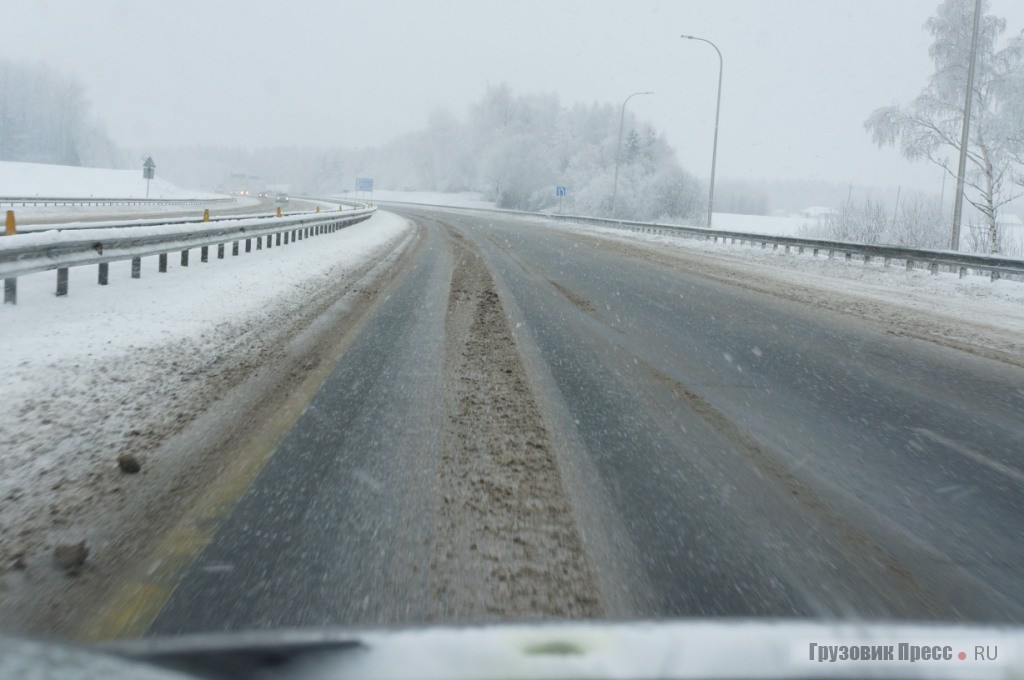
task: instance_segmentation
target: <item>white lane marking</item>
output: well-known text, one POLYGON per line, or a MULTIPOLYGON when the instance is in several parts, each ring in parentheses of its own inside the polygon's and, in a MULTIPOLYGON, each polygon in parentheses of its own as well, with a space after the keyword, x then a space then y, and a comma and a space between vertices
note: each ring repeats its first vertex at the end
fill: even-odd
POLYGON ((964 456, 995 471, 1010 477, 1020 483, 1024 484, 1024 472, 994 460, 960 443, 945 437, 925 428, 911 428, 911 430, 964 456))

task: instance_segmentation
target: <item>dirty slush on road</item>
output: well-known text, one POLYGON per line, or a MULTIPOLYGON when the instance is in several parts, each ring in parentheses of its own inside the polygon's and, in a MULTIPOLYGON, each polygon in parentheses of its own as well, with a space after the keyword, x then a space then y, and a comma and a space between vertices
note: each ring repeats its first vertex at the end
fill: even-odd
MULTIPOLYGON (((475 247, 454 229, 441 225, 454 258, 444 330, 444 403, 440 405, 441 437, 433 487, 425 490, 433 507, 425 573, 427 601, 387 622, 477 623, 516 620, 593 618, 603 616, 604 609, 549 433, 545 427, 494 280, 475 247)), ((91 622, 98 607, 125 577, 126 572, 151 562, 150 550, 179 514, 169 506, 183 507, 201 494, 201 480, 211 484, 219 466, 242 456, 233 427, 246 429, 254 414, 237 413, 237 423, 206 445, 218 454, 190 474, 137 475, 145 484, 136 489, 134 514, 107 509, 108 535, 105 550, 83 554, 76 543, 65 561, 75 567, 76 579, 45 571, 45 578, 28 587, 0 592, 3 611, 28 610, 26 629, 66 635, 91 622), (151 522, 149 532, 135 531, 140 523, 151 522)), ((332 336, 331 348, 352 328, 352 314, 327 320, 338 331, 337 338, 326 327, 313 334, 317 338, 332 336)), ((313 304, 299 317, 290 317, 289 328, 305 327, 329 305, 313 304)), ((208 396, 223 394, 210 388, 220 374, 197 373, 195 386, 208 396)), ((281 400, 280 388, 248 396, 268 409, 281 400)), ((153 429, 150 459, 170 435, 153 429)), ((177 429, 186 428, 196 413, 178 414, 173 423, 177 429)), ((313 352, 292 358, 304 365, 318 357, 315 341, 313 352)), ((180 460, 194 464, 204 457, 197 452, 180 460)), ((250 352, 246 356, 263 361, 264 352, 250 352)), ((247 365, 241 364, 230 375, 243 375, 247 365)), ((212 409, 211 398, 193 406, 212 409)), ((400 277, 401 267, 391 263, 390 272, 400 277)), ((351 284, 342 284, 337 290, 350 292, 351 284)), ((287 360, 274 369, 290 370, 287 360)), ((369 306, 379 290, 364 301, 369 306)))
POLYGON ((433 618, 440 621, 486 621, 551 618, 588 618, 602 615, 597 586, 539 407, 529 387, 525 369, 492 276, 478 252, 459 232, 444 224, 455 260, 446 320, 444 432, 437 468, 437 497, 431 553, 431 590, 438 609, 433 618))

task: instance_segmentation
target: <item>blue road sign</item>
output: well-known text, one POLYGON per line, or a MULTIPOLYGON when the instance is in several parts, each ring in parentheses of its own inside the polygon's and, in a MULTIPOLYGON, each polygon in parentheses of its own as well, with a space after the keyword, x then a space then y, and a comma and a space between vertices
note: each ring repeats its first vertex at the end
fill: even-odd
POLYGON ((356 178, 356 191, 364 191, 373 192, 373 178, 356 178))
POLYGON ((557 186, 556 189, 556 196, 559 197, 563 197, 566 195, 567 191, 566 192, 566 187, 562 186, 557 186))

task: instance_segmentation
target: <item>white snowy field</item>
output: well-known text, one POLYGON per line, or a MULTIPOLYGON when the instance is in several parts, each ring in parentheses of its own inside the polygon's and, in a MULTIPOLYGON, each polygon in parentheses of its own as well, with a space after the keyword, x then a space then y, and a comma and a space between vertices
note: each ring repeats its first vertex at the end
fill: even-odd
MULTIPOLYGON (((136 170, 123 170, 0 161, 0 197, 52 197, 75 198, 146 198, 147 182, 143 177, 141 167, 136 170)), ((149 197, 163 199, 185 199, 222 198, 222 195, 180 188, 157 175, 149 184, 149 197)))
POLYGON ((799 236, 804 228, 817 226, 817 219, 795 216, 768 216, 722 213, 715 212, 712 217, 712 223, 713 229, 744 232, 767 235, 786 236, 799 236))
POLYGON ((157 257, 143 258, 142 279, 131 279, 129 261, 110 263, 110 285, 98 286, 96 266, 71 268, 68 298, 54 296, 55 274, 51 271, 18 278, 18 305, 0 305, 0 382, 4 387, 4 404, 0 417, 0 560, 33 555, 76 526, 76 516, 84 517, 101 497, 111 503, 120 491, 114 457, 134 442, 163 436, 209 398, 205 380, 259 359, 271 351, 267 338, 288 328, 301 308, 340 281, 352 283, 355 271, 394 249, 412 227, 403 219, 383 211, 366 221, 340 231, 279 247, 223 258, 200 263, 195 252, 187 270, 172 257, 168 274, 157 273, 157 257))
MULTIPOLYGON (((89 198, 146 198, 146 182, 140 170, 121 170, 0 161, 0 198, 22 197, 89 198)), ((202 214, 203 206, 188 207, 158 204, 101 206, 91 205, 66 206, 5 204, 0 206, 0 211, 13 210, 18 223, 37 223, 49 220, 88 219, 171 213, 180 214, 190 210, 202 214)), ((227 196, 181 188, 157 176, 150 184, 149 197, 161 199, 219 199, 227 196)), ((213 203, 208 206, 213 212, 220 210, 236 210, 241 207, 260 205, 257 198, 238 197, 234 202, 213 203)))

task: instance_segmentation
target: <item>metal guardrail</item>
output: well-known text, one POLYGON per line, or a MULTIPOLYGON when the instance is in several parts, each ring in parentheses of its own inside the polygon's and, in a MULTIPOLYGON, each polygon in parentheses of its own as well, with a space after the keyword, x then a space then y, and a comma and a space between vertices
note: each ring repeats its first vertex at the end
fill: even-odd
POLYGON ((963 278, 971 270, 989 274, 992 281, 1006 275, 1024 277, 1024 260, 994 255, 985 255, 946 250, 932 250, 880 244, 869 244, 769 235, 666 224, 617 220, 601 218, 497 209, 476 208, 390 201, 378 201, 382 204, 392 203, 464 211, 505 214, 522 217, 622 229, 636 232, 686 236, 692 238, 744 245, 759 245, 765 249, 770 243, 775 250, 782 246, 788 254, 794 247, 799 254, 810 249, 815 256, 824 251, 831 258, 841 253, 848 262, 855 254, 866 263, 875 258, 881 259, 887 267, 892 260, 903 261, 908 272, 919 264, 925 266, 935 275, 944 267, 963 278))
MULTIPOLYGON (((17 233, 32 233, 40 231, 49 231, 53 229, 92 229, 123 228, 135 226, 154 226, 162 224, 194 224, 200 222, 218 222, 226 220, 236 220, 243 216, 236 213, 223 215, 211 214, 207 210, 207 215, 189 215, 182 217, 150 217, 139 219, 93 220, 86 222, 69 222, 33 223, 17 226, 17 233)), ((358 202, 331 202, 354 209, 368 208, 372 205, 364 201, 358 202)), ((266 213, 255 213, 247 216, 262 219, 276 219, 276 215, 271 212, 266 213)), ((312 209, 298 213, 289 213, 289 215, 302 214, 313 214, 312 209)))
POLYGON ((149 198, 55 197, 45 197, 33 196, 31 197, 0 197, 0 206, 40 206, 57 206, 94 205, 98 206, 107 205, 199 205, 237 202, 234 197, 172 199, 149 198))
POLYGON ((131 278, 141 278, 141 257, 157 255, 159 259, 158 272, 167 273, 167 253, 181 252, 181 266, 188 267, 190 249, 200 248, 202 262, 208 262, 210 246, 217 246, 217 259, 225 258, 225 245, 230 243, 232 256, 239 256, 241 243, 246 253, 251 252, 254 242, 256 250, 289 244, 294 241, 333 232, 372 217, 376 206, 348 211, 312 213, 270 219, 255 217, 204 223, 208 227, 197 229, 195 224, 167 224, 126 228, 52 230, 44 232, 0 237, 0 278, 4 279, 4 303, 17 303, 17 277, 48 270, 57 270, 56 296, 66 296, 68 291, 68 271, 70 267, 99 264, 98 284, 108 284, 108 266, 110 262, 131 259, 131 278))
MULTIPOLYGON (((243 217, 258 219, 278 219, 274 212, 268 212, 259 214, 255 213, 249 215, 229 214, 209 214, 208 218, 201 214, 179 217, 149 218, 140 219, 92 221, 84 222, 34 223, 18 226, 18 234, 35 233, 54 230, 83 230, 113 228, 130 228, 135 227, 180 224, 193 224, 237 220, 243 217)), ((289 216, 301 214, 316 214, 311 210, 307 211, 288 213, 289 216)), ((367 203, 360 203, 350 207, 359 208, 369 207, 367 203)))

